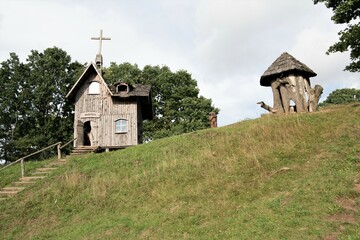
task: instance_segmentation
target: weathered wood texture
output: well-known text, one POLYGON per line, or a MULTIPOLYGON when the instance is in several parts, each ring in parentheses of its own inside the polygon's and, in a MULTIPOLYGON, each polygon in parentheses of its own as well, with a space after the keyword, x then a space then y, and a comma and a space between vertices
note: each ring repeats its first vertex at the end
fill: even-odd
POLYGON ((319 85, 315 85, 315 87, 311 89, 310 88, 309 99, 309 110, 310 112, 317 111, 318 109, 318 103, 322 93, 323 93, 323 87, 319 85))
POLYGON ((316 111, 318 107, 318 102, 322 93, 323 88, 319 85, 316 85, 314 89, 311 89, 309 77, 316 76, 316 74, 308 67, 287 53, 283 53, 265 72, 260 79, 260 84, 263 86, 271 86, 273 94, 273 108, 262 102, 257 103, 262 105, 261 107, 273 113, 311 112, 316 111))
POLYGON ((213 128, 217 128, 217 113, 215 112, 211 112, 209 113, 209 117, 210 127, 213 128))
POLYGON ((280 79, 280 77, 271 83, 274 99, 274 110, 279 113, 288 113, 296 107, 296 112, 307 112, 309 103, 308 104, 309 92, 310 88, 309 81, 301 76, 291 75, 280 79))
POLYGON ((87 82, 82 85, 78 91, 75 98, 74 129, 74 137, 78 139, 75 141, 74 146, 81 146, 85 144, 84 133, 84 124, 89 121, 90 122, 91 130, 89 136, 91 146, 100 146, 104 147, 109 146, 126 146, 138 144, 138 105, 136 100, 130 101, 121 101, 111 97, 106 87, 97 74, 94 74, 89 77, 87 82), (124 119, 128 121, 128 132, 124 133, 115 133, 115 121, 119 119, 124 119), (100 84, 100 94, 88 94, 89 86, 94 80, 100 84))

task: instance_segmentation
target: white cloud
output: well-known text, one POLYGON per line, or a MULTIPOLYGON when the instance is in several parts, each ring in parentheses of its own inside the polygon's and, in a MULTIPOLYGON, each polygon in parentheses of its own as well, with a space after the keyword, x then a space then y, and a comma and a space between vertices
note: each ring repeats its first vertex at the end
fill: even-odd
POLYGON ((321 4, 313 5, 312 1, 286 0, 265 1, 261 0, 163 0, 145 1, 105 0, 100 2, 93 0, 62 1, 20 0, 0 0, 0 61, 7 60, 9 52, 16 52, 23 61, 33 48, 40 51, 48 47, 57 46, 68 52, 74 60, 82 62, 93 61, 98 49, 98 43, 89 39, 98 35, 100 29, 104 29, 104 35, 113 39, 103 43, 104 64, 108 66, 111 61, 136 63, 141 67, 148 64, 155 65, 168 65, 172 70, 187 69, 198 82, 201 94, 208 98, 212 98, 215 106, 221 109, 219 120, 220 126, 251 117, 256 117, 265 112, 255 102, 262 100, 272 105, 272 93, 270 88, 260 87, 259 78, 268 67, 282 52, 287 51, 319 74, 311 80, 313 84, 321 84, 325 87, 324 97, 336 88, 349 87, 359 87, 359 74, 343 72, 343 68, 349 63, 348 54, 337 54, 325 55, 327 48, 337 40, 340 27, 331 22, 331 11, 321 4))

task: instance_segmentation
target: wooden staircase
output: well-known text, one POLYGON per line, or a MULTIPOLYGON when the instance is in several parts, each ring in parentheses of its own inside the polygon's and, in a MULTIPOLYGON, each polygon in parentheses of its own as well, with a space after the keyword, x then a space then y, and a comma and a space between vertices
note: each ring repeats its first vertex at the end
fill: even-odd
POLYGON ((48 164, 44 167, 37 168, 34 172, 32 172, 30 176, 25 176, 16 181, 1 189, 0 190, 0 201, 5 200, 14 196, 18 193, 24 190, 28 187, 31 186, 37 182, 38 180, 46 178, 46 177, 60 166, 64 164, 66 164, 66 159, 62 159, 54 161, 48 164))
POLYGON ((81 155, 93 152, 100 152, 101 150, 102 149, 98 146, 81 146, 77 147, 73 148, 73 149, 70 155, 81 155))

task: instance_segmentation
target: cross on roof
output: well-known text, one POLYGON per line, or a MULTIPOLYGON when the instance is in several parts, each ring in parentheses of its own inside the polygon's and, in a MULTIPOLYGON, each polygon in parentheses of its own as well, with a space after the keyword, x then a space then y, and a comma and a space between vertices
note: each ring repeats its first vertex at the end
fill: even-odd
POLYGON ((99 53, 97 54, 101 55, 102 45, 102 41, 105 40, 111 40, 111 38, 103 37, 103 30, 100 30, 100 37, 92 37, 91 40, 99 40, 99 53))

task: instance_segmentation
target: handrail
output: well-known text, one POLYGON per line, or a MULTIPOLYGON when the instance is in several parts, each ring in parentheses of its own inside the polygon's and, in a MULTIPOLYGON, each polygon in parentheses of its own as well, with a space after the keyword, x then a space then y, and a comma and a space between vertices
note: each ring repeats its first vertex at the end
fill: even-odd
POLYGON ((0 169, 0 171, 16 163, 29 157, 39 153, 48 149, 55 146, 56 145, 61 144, 61 142, 57 142, 57 143, 51 145, 47 147, 42 149, 30 154, 25 156, 26 157, 22 157, 15 161, 11 163, 0 169))
POLYGON ((57 150, 58 160, 62 159, 61 158, 61 149, 68 145, 69 144, 77 139, 78 138, 75 138, 71 140, 67 142, 67 143, 62 146, 61 147, 61 143, 60 142, 57 146, 57 150))
POLYGON ((19 162, 21 163, 21 173, 22 179, 24 176, 24 163, 25 159, 37 154, 55 146, 57 146, 57 151, 58 159, 61 159, 61 149, 68 145, 72 142, 76 140, 78 138, 74 138, 66 143, 62 146, 61 147, 61 142, 53 143, 55 144, 49 145, 49 146, 35 152, 20 158, 13 162, 9 164, 2 168, 0 168, 0 171, 10 166, 19 162))
POLYGON ((76 140, 78 138, 75 138, 71 140, 66 143, 62 146, 59 148, 61 149, 68 145, 72 142, 76 140))

